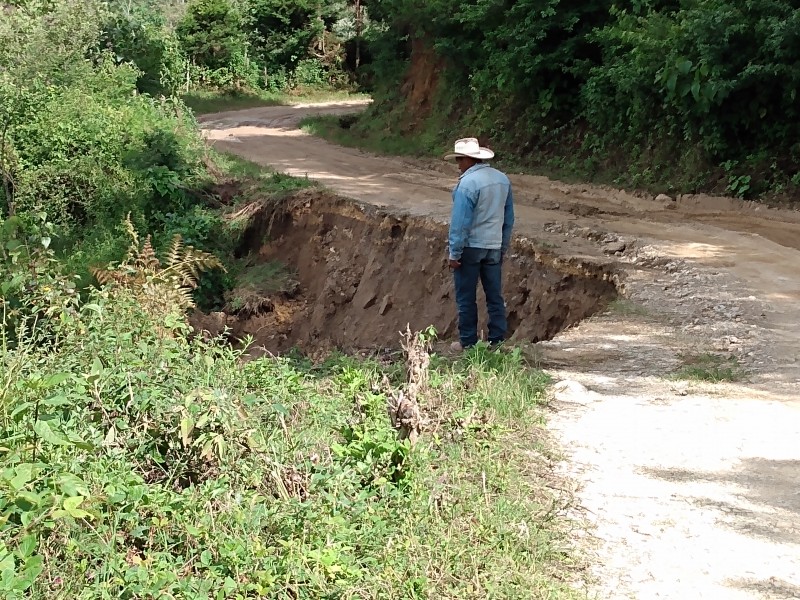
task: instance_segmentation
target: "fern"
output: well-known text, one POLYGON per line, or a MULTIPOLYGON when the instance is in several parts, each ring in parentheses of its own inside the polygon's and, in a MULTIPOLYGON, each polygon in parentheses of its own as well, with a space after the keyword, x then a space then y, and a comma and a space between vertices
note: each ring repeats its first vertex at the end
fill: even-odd
POLYGON ((90 270, 100 286, 111 285, 125 289, 133 295, 142 307, 153 315, 165 315, 178 310, 183 312, 195 306, 191 292, 197 288, 201 273, 217 268, 225 270, 218 258, 212 254, 184 245, 180 235, 174 237, 165 254, 163 260, 159 260, 153 247, 151 236, 147 236, 144 243, 140 243, 138 235, 128 215, 125 221, 125 228, 131 239, 131 245, 125 258, 120 264, 90 270))

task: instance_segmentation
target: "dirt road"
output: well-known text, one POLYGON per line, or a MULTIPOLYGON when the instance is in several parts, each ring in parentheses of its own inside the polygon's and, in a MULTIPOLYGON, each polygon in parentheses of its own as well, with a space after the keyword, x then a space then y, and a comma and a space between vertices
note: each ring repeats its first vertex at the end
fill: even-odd
MULTIPOLYGON (((593 598, 751 599, 756 598, 800 598, 800 255, 800 212, 774 210, 726 198, 686 197, 666 201, 588 185, 568 185, 540 177, 512 175, 517 203, 516 234, 533 240, 544 252, 617 265, 625 301, 536 347, 543 364, 559 380, 551 423, 565 447, 564 470, 577 480, 575 516, 592 525, 588 547, 596 554, 586 591, 593 598), (744 375, 735 383, 706 384, 681 381, 673 376, 685 362, 708 356, 722 357, 744 375)), ((251 109, 201 117, 207 137, 222 148, 289 174, 311 177, 340 194, 395 211, 447 221, 456 168, 441 161, 380 157, 333 145, 301 133, 296 124, 305 114, 336 114, 358 110, 358 103, 251 109)))

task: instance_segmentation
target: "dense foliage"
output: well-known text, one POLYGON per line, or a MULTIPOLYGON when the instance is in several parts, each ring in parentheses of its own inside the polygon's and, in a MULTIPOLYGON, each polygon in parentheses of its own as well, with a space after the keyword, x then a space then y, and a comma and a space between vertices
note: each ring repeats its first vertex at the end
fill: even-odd
MULTIPOLYGON (((641 185, 665 184, 671 177, 674 189, 708 188, 743 196, 766 191, 780 192, 800 184, 800 127, 797 97, 800 75, 800 8, 786 0, 755 0, 741 3, 730 0, 634 0, 569 3, 558 0, 438 0, 431 2, 373 0, 367 3, 372 18, 381 21, 386 29, 372 28, 375 61, 372 66, 384 95, 396 95, 403 79, 414 77, 411 41, 419 39, 438 56, 443 73, 436 93, 440 104, 459 117, 442 128, 448 133, 467 126, 533 162, 558 162, 589 176, 615 172, 625 182, 641 185)), ((376 104, 379 114, 393 108, 390 101, 376 104)), ((435 121, 442 111, 431 111, 435 121)))
POLYGON ((177 99, 137 94, 137 80, 140 73, 131 63, 120 63, 99 43, 108 14, 102 3, 64 0, 46 11, 37 5, 13 10, 0 24, 0 172, 4 183, 0 198, 0 213, 28 221, 40 214, 57 227, 57 243, 74 267, 85 273, 89 264, 119 257, 126 243, 117 230, 126 215, 147 231, 176 229, 178 214, 191 212, 192 190, 207 178, 202 163, 205 150, 190 114, 177 99))
POLYGON ((301 86, 347 85, 352 75, 345 70, 345 43, 354 38, 355 30, 350 25, 355 19, 356 11, 353 2, 309 0, 192 0, 187 3, 168 3, 164 5, 147 0, 138 0, 132 3, 112 3, 111 18, 105 28, 107 46, 122 60, 131 61, 142 71, 138 88, 149 93, 183 91, 212 87, 223 90, 260 89, 275 91, 301 86))

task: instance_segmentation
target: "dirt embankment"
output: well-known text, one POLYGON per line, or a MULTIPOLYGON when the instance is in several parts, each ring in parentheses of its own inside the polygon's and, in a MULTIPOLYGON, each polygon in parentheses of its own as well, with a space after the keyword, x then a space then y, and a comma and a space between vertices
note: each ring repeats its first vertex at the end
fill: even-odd
MULTIPOLYGON (((424 218, 392 216, 385 211, 316 191, 300 193, 288 201, 285 211, 277 214, 267 205, 256 213, 244 238, 247 252, 257 255, 251 263, 276 262, 286 264, 295 271, 299 285, 293 294, 278 294, 262 304, 262 311, 226 315, 217 313, 194 323, 215 332, 227 324, 235 340, 252 335, 256 345, 277 353, 295 346, 308 350, 333 346, 345 349, 395 346, 407 324, 418 331, 433 324, 442 338, 454 338, 457 332, 452 277, 446 266, 446 228, 424 218)), ((505 290, 511 339, 536 342, 547 339, 601 309, 615 296, 614 273, 607 267, 541 255, 527 242, 519 241, 505 264, 505 290)))

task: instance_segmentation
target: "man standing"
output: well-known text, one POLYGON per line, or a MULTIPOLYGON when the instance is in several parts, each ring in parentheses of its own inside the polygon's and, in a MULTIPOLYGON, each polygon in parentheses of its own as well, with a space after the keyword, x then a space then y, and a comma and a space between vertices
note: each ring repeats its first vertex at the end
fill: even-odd
POLYGON ((505 338, 507 326, 505 305, 502 293, 501 264, 510 244, 514 220, 513 199, 510 181, 506 175, 482 162, 494 157, 494 152, 481 146, 476 138, 465 138, 455 142, 454 152, 445 156, 445 159, 455 159, 462 174, 453 192, 453 204, 449 234, 449 266, 453 270, 458 311, 460 344, 456 343, 454 347, 469 348, 478 342, 478 314, 476 298, 477 284, 480 278, 485 294, 489 319, 488 333, 490 345, 500 344, 505 338))

